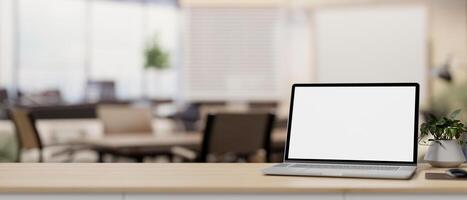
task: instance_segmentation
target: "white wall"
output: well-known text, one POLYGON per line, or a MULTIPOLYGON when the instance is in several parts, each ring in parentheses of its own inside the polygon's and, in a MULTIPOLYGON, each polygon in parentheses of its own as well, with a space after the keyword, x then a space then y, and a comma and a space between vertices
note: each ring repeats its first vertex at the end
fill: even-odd
MULTIPOLYGON (((453 70, 453 75, 455 80, 467 80, 467 0, 430 0, 431 4, 431 15, 430 20, 431 32, 431 64, 435 67, 442 65, 450 55, 452 58, 452 65, 455 66, 453 70)), ((432 89, 435 96, 439 93, 443 91, 444 88, 450 86, 443 81, 438 79, 433 79, 432 89)))
MULTIPOLYGON (((457 66, 454 70, 454 77, 458 80, 463 79, 467 79, 467 0, 427 0, 418 2, 428 4, 427 23, 427 38, 428 42, 427 51, 428 51, 427 64, 428 68, 442 64, 448 55, 454 55, 453 65, 457 66)), ((314 53, 317 49, 314 44, 315 40, 304 41, 304 44, 308 42, 314 47, 310 49, 310 58, 312 62, 308 68, 289 67, 288 74, 301 74, 299 77, 290 75, 287 83, 296 82, 316 81, 318 78, 315 73, 316 72, 315 61, 313 57, 314 53)), ((386 5, 407 5, 407 2, 386 0, 388 1, 357 1, 337 0, 332 2, 326 1, 315 1, 307 6, 312 10, 323 6, 332 7, 336 7, 348 5, 369 5, 373 4, 386 5)), ((429 77, 430 69, 427 69, 426 92, 431 96, 440 92, 447 85, 442 81, 429 77)), ((283 105, 282 113, 287 113, 289 93, 285 92, 282 103, 283 105)), ((314 38, 313 31, 310 31, 311 37, 314 38)), ((313 27, 313 20, 311 20, 310 27, 313 27)))
POLYGON ((292 84, 301 82, 306 83, 312 80, 312 54, 312 33, 310 27, 310 14, 306 8, 299 4, 292 4, 284 9, 283 22, 281 40, 281 48, 279 48, 281 57, 279 69, 280 69, 280 99, 281 103, 279 107, 278 115, 285 118, 288 116, 291 88, 292 84))
POLYGON ((315 79, 320 82, 419 82, 421 86, 421 102, 424 102, 427 92, 425 85, 428 71, 427 7, 423 4, 417 5, 360 5, 325 7, 316 8, 313 12, 313 26, 316 55, 314 62, 316 71, 315 79))
POLYGON ((432 60, 434 64, 439 64, 445 61, 446 57, 450 54, 456 58, 458 62, 467 62, 467 0, 431 0, 431 11, 432 9, 430 20, 432 44, 432 60))

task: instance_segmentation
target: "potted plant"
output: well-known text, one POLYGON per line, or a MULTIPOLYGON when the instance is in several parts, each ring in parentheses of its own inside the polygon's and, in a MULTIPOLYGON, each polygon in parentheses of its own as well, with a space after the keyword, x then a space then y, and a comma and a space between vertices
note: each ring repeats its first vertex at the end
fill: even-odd
POLYGON ((145 70, 143 72, 143 93, 148 94, 148 83, 146 83, 150 80, 147 80, 148 75, 153 77, 153 78, 157 79, 156 75, 158 75, 156 73, 169 68, 169 54, 161 48, 157 39, 152 39, 146 46, 146 47, 144 51, 145 62, 144 66, 145 70))
POLYGON ((424 138, 430 135, 433 137, 427 140, 432 143, 430 145, 424 159, 434 167, 455 167, 461 164, 466 160, 462 150, 463 139, 463 135, 467 130, 467 129, 461 121, 456 119, 457 115, 462 111, 460 109, 453 112, 447 117, 442 117, 438 118, 433 116, 426 122, 421 125, 420 130, 420 141, 424 138))

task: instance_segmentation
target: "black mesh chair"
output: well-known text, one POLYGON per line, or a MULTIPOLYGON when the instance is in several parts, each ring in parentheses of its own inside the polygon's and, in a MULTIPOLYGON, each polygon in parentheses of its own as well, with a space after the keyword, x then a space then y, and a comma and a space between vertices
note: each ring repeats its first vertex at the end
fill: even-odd
POLYGON ((199 152, 180 147, 175 147, 171 149, 175 157, 181 158, 185 161, 204 162, 225 162, 248 161, 251 157, 263 152, 264 157, 263 161, 269 162, 270 139, 275 117, 273 114, 259 113, 221 113, 217 114, 212 114, 208 115, 205 128, 201 147, 199 152))

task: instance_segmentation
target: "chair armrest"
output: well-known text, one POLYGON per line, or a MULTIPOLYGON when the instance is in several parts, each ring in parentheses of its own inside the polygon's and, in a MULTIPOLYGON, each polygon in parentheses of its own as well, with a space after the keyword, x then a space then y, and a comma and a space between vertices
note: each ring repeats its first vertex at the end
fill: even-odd
POLYGON ((178 156, 184 159, 188 160, 193 161, 197 158, 197 154, 196 152, 186 148, 180 147, 173 147, 171 148, 171 152, 174 156, 178 156))

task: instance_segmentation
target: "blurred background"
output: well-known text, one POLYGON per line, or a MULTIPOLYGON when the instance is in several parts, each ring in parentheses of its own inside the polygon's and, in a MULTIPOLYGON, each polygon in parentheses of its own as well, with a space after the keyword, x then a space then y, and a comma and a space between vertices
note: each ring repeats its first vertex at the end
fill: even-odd
POLYGON ((286 127, 291 84, 299 82, 417 82, 421 84, 421 116, 445 114, 458 108, 464 109, 462 120, 467 119, 467 0, 189 0, 0 0, 0 160, 8 162, 20 161, 25 162, 182 162, 186 161, 215 162, 253 162, 280 161, 286 127), (234 132, 250 133, 243 136, 234 132), (247 125, 253 120, 257 125, 247 125))

